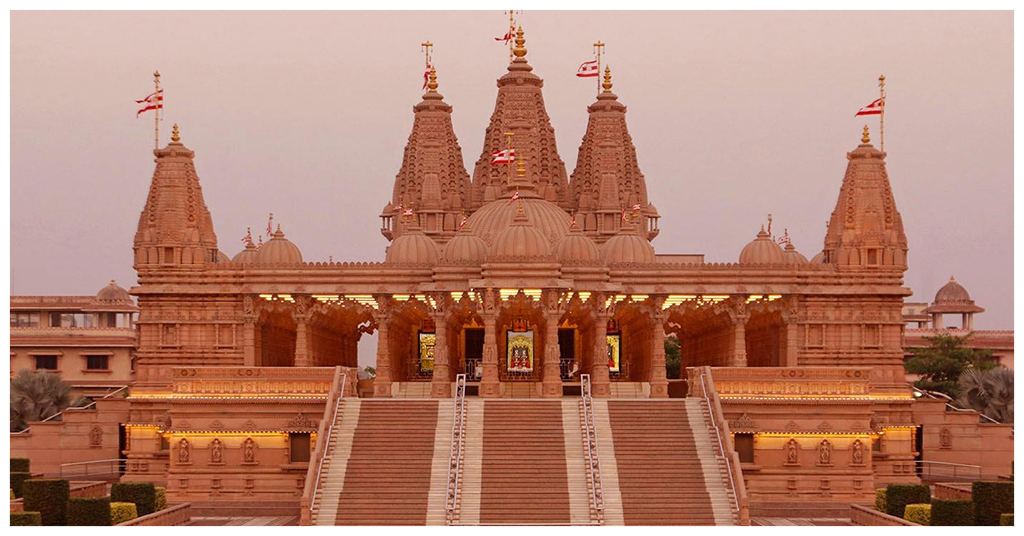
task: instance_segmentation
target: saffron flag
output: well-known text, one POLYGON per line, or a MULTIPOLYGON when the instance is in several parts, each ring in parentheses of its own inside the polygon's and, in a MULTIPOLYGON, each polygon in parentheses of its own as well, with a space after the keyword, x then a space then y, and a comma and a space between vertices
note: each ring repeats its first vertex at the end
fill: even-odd
POLYGON ((860 109, 854 116, 875 115, 880 115, 884 106, 884 99, 880 98, 874 101, 868 105, 860 109))
POLYGON ((580 65, 576 74, 577 77, 595 77, 599 76, 599 69, 597 60, 591 60, 584 63, 580 65))
POLYGON ((511 147, 503 150, 496 150, 491 153, 492 160, 491 161, 491 165, 509 164, 515 160, 515 149, 511 147))
POLYGON ((141 100, 136 100, 136 103, 143 106, 137 111, 137 117, 146 111, 153 110, 162 109, 163 106, 162 101, 163 101, 162 88, 141 100))
POLYGON ((507 33, 502 37, 496 37, 493 39, 497 41, 501 41, 505 44, 507 44, 513 39, 514 31, 514 27, 510 27, 507 33))
POLYGON ((457 228, 461 230, 468 220, 467 216, 464 214, 462 214, 461 220, 457 228))

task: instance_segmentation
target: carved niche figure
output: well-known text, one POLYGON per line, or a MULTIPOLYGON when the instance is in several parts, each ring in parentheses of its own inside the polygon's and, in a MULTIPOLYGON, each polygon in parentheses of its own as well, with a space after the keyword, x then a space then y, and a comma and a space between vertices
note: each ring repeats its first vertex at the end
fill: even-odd
POLYGON ((799 449, 798 444, 795 439, 790 439, 786 444, 786 465, 799 465, 799 449))
POLYGON ((90 431, 89 435, 90 445, 92 447, 101 447, 102 445, 103 433, 99 426, 94 426, 90 431))
POLYGON ((952 448, 952 434, 949 428, 942 428, 939 433, 940 447, 943 448, 952 448))
POLYGON ((216 464, 220 464, 224 463, 223 452, 223 445, 221 441, 216 437, 211 443, 210 449, 210 453, 211 463, 216 464))
POLYGON ((244 463, 255 463, 255 441, 251 438, 247 438, 243 445, 243 459, 244 463))
POLYGON ((183 438, 179 441, 178 452, 178 459, 179 463, 190 463, 190 443, 187 438, 183 438))
POLYGON ((856 439, 851 446, 851 459, 853 465, 864 465, 864 447, 863 443, 860 439, 856 439))
POLYGON ((818 465, 831 465, 832 445, 826 438, 819 443, 818 452, 818 465))

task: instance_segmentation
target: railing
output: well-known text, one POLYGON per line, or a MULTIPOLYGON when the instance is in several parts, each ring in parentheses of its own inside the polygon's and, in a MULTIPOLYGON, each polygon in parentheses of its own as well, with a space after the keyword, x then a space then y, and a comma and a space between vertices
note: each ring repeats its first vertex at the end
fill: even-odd
POLYGON ((114 475, 118 476, 124 474, 126 467, 127 459, 108 459, 104 460, 96 460, 80 462, 74 462, 61 464, 58 469, 58 474, 60 478, 80 477, 114 475))
POLYGON ((314 451, 314 458, 316 459, 315 472, 313 470, 314 466, 311 464, 307 471, 306 489, 300 504, 300 524, 307 525, 312 522, 312 510, 315 504, 322 472, 322 465, 327 453, 337 416, 343 400, 348 374, 342 371, 342 367, 336 367, 332 386, 318 430, 317 441, 314 451))
POLYGON ((190 503, 181 503, 134 519, 120 524, 117 526, 176 526, 188 524, 191 520, 191 508, 190 503))
POLYGON ((459 495, 460 488, 459 484, 465 440, 465 431, 466 411, 465 400, 466 374, 458 374, 456 377, 453 410, 450 456, 446 500, 446 523, 450 525, 458 523, 459 495))
MULTIPOLYGON (((42 423, 48 422, 58 417, 62 416, 64 412, 73 409, 85 410, 97 405, 95 400, 84 406, 66 408, 62 411, 37 422, 42 423)), ((103 396, 98 400, 102 400, 110 397, 118 393, 128 389, 128 386, 123 386, 103 396)), ((17 432, 12 432, 12 434, 21 434, 29 432, 30 427, 28 426, 24 429, 17 432)))
POLYGON ((732 444, 732 438, 717 393, 714 389, 714 380, 710 375, 710 367, 703 367, 697 370, 703 397, 708 406, 712 426, 715 431, 718 446, 726 463, 726 467, 737 516, 741 525, 749 525, 749 505, 739 459, 732 444), (711 388, 707 387, 710 381, 711 388))
POLYGON ((953 399, 943 393, 923 390, 913 387, 913 390, 921 395, 929 398, 946 400, 946 409, 958 412, 976 412, 980 419, 993 424, 1004 424, 975 410, 962 408, 952 405, 953 399))
POLYGON ((590 479, 591 503, 597 517, 598 524, 603 523, 603 492, 601 482, 601 471, 596 428, 593 417, 591 389, 591 378, 589 374, 581 374, 581 400, 583 416, 584 442, 586 449, 587 462, 590 479))
POLYGON ((971 482, 982 479, 982 467, 977 465, 925 460, 915 460, 916 471, 919 477, 931 479, 939 478, 944 479, 950 479, 953 481, 969 481, 971 482))

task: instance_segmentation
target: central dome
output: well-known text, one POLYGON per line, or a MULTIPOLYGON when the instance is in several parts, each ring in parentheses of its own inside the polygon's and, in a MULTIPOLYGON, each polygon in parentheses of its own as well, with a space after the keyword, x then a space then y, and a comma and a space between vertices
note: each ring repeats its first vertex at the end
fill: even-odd
POLYGON ((490 257, 509 257, 530 258, 550 256, 551 252, 551 243, 532 223, 525 213, 524 202, 520 200, 516 209, 511 224, 498 233, 490 247, 490 257))
MULTIPOLYGON (((530 223, 545 240, 550 247, 567 234, 571 223, 571 218, 565 211, 555 204, 537 197, 523 195, 517 202, 522 203, 523 212, 530 223)), ((517 211, 516 204, 511 202, 509 196, 486 204, 472 214, 468 219, 467 224, 471 225, 474 234, 483 239, 485 243, 492 244, 500 233, 509 227, 517 211)))

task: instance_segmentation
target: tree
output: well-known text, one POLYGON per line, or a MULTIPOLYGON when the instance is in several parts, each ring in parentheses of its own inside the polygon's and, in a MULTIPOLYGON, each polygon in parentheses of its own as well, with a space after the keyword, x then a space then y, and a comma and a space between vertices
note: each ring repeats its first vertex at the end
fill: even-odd
POLYGON ((28 427, 27 423, 44 420, 70 407, 85 406, 89 401, 72 393, 72 387, 61 379, 59 375, 51 373, 22 370, 10 381, 10 432, 20 431, 28 427))
POLYGON ((678 339, 674 334, 670 334, 665 338, 664 343, 667 379, 679 379, 681 376, 681 351, 678 339))
POLYGON ((912 355, 905 363, 905 372, 922 376, 913 384, 920 389, 941 392, 955 399, 960 393, 959 378, 968 368, 983 371, 993 368, 996 364, 991 358, 991 351, 966 347, 965 344, 970 336, 959 337, 945 334, 935 336, 925 338, 929 343, 928 347, 911 349, 912 355))
POLYGON ((1004 367, 1000 367, 984 371, 973 368, 966 370, 959 378, 960 395, 957 401, 960 406, 972 409, 996 421, 1003 423, 1013 423, 1013 371, 1004 367))

